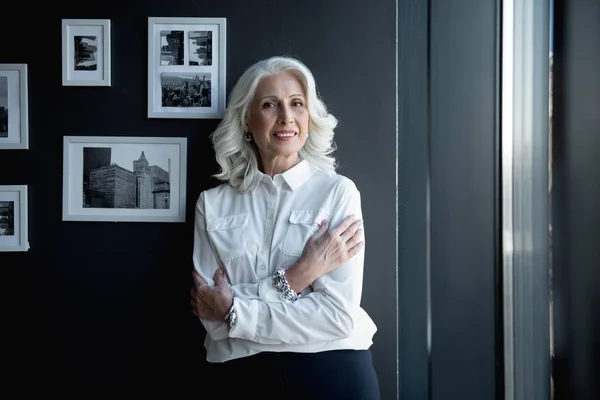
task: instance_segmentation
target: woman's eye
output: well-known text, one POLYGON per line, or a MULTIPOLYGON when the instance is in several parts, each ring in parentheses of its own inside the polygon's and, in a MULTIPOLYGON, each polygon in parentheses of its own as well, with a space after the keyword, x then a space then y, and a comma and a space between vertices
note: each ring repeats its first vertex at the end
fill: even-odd
POLYGON ((302 101, 297 100, 292 103, 294 105, 292 106, 301 107, 304 105, 302 101))
POLYGON ((267 102, 263 104, 263 108, 270 108, 275 106, 275 104, 271 102, 267 102))

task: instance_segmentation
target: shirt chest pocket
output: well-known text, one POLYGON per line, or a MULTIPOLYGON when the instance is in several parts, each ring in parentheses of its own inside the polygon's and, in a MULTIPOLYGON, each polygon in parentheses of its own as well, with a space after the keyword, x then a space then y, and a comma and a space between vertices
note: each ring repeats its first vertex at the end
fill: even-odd
POLYGON ((316 232, 322 220, 328 218, 329 214, 327 210, 320 208, 321 209, 305 210, 293 210, 290 215, 289 221, 282 248, 284 254, 297 257, 301 256, 308 239, 316 232))
POLYGON ((249 221, 249 213, 242 213, 228 216, 208 218, 206 222, 208 234, 223 261, 227 261, 244 255, 247 246, 248 234, 247 229, 249 221))

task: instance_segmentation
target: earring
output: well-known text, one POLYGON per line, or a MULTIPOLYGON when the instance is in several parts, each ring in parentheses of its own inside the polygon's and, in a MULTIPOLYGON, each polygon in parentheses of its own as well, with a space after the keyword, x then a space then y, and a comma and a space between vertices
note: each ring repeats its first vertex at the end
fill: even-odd
POLYGON ((252 136, 251 132, 246 132, 244 135, 244 140, 247 142, 251 142, 252 140, 252 136))

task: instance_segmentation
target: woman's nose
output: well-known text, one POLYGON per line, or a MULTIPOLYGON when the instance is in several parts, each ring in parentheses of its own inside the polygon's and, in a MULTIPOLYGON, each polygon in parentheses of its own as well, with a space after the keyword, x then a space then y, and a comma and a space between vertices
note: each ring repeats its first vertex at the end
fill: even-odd
POLYGON ((291 110, 289 106, 285 105, 281 107, 280 108, 279 119, 279 123, 286 124, 290 122, 293 122, 293 118, 291 110))

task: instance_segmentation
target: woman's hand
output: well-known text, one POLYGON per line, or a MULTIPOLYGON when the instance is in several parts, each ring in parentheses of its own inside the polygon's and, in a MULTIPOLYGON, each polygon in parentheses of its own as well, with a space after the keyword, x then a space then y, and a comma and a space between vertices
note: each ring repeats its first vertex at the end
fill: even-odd
POLYGON ((327 220, 323 220, 318 230, 307 242, 304 248, 301 258, 310 263, 314 264, 319 276, 329 273, 351 258, 358 253, 365 243, 361 241, 362 225, 362 220, 358 220, 353 216, 349 216, 340 223, 337 227, 332 229, 328 233, 329 223, 327 220))
POLYGON ((349 216, 336 227, 328 232, 329 222, 323 219, 318 230, 308 239, 301 256, 297 263, 286 271, 286 277, 291 287, 297 292, 301 291, 321 276, 333 271, 342 264, 356 255, 363 247, 365 243, 361 240, 362 234, 362 220, 358 220, 353 216, 349 216))
POLYGON ((204 319, 214 321, 223 321, 226 313, 230 308, 233 302, 233 293, 225 281, 224 269, 220 268, 215 273, 214 278, 215 286, 209 286, 196 271, 192 271, 194 285, 191 290, 190 295, 190 303, 192 307, 193 314, 204 319))

